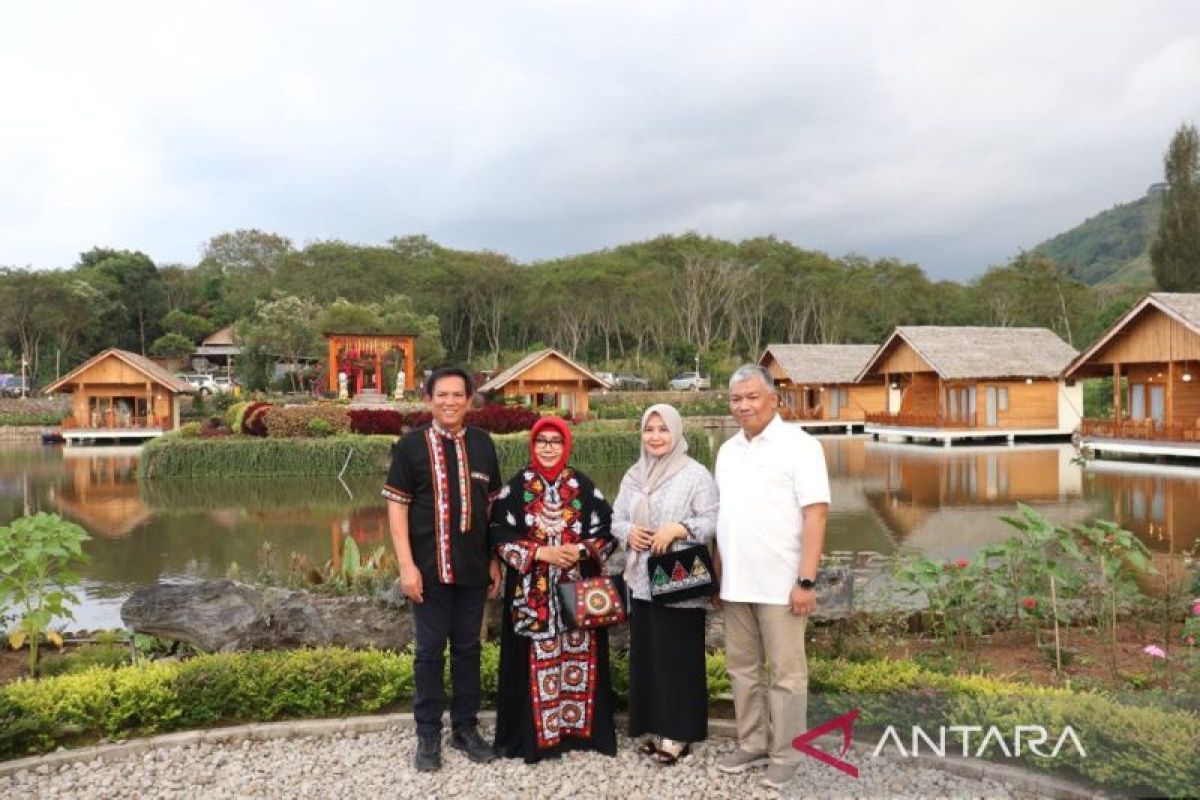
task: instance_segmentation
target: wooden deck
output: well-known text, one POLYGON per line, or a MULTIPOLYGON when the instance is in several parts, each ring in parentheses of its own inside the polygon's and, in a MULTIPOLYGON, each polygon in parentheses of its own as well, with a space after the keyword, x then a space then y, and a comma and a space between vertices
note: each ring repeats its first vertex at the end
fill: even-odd
POLYGON ((900 414, 868 414, 863 430, 877 440, 883 437, 908 441, 920 441, 940 444, 944 447, 951 447, 954 443, 976 440, 1004 440, 1010 446, 1014 445, 1017 439, 1065 439, 1073 433, 1073 429, 1032 427, 1022 428, 1006 428, 975 425, 975 414, 967 418, 950 419, 935 415, 904 413, 900 414))
POLYGON ((111 444, 123 441, 143 443, 149 440, 163 435, 164 429, 155 418, 133 417, 120 423, 93 427, 79 427, 69 418, 64 424, 61 434, 67 446, 86 444, 111 444))
POLYGON ((1097 458, 1105 456, 1162 457, 1189 459, 1200 459, 1200 425, 1181 423, 1158 423, 1148 419, 1139 421, 1104 419, 1083 419, 1079 427, 1079 448, 1086 456, 1097 458))

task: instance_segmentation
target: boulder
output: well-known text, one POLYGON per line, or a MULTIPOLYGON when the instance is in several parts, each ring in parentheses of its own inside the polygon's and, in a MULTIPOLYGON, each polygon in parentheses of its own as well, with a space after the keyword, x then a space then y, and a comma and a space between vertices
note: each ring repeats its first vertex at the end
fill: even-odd
POLYGON ((413 640, 411 615, 397 603, 362 597, 333 597, 272 587, 257 587, 229 580, 188 583, 160 583, 136 589, 120 608, 123 622, 133 631, 189 644, 204 652, 283 649, 330 646, 400 650, 413 640))

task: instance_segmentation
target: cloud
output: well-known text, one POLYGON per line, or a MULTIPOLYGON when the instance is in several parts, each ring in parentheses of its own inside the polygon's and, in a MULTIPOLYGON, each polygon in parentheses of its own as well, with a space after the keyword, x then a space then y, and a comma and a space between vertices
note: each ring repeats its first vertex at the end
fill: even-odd
POLYGON ((0 34, 0 68, 11 80, 0 135, 0 264, 63 266, 95 244, 140 248, 160 262, 193 262, 207 237, 242 226, 270 229, 302 241, 323 237, 379 243, 394 235, 420 231, 453 246, 495 248, 530 261, 691 229, 733 239, 772 232, 808 248, 914 260, 936 277, 967 278, 1117 202, 1132 200, 1161 175, 1161 155, 1174 128, 1197 117, 1195 86, 1200 85, 1200 11, 1190 2, 1156 3, 1152 12, 1123 3, 812 3, 763 1, 705 3, 209 3, 184 9, 167 4, 60 4, 19 7, 0 34))

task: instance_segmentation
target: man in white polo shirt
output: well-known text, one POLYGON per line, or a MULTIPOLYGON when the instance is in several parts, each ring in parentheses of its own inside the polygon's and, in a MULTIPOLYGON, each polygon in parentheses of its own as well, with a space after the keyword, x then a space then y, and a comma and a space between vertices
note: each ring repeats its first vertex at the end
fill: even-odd
POLYGON ((792 780, 800 753, 791 747, 792 740, 806 730, 808 676, 804 641, 807 619, 816 606, 815 579, 823 546, 830 493, 823 450, 819 442, 797 426, 785 423, 777 414, 779 399, 769 374, 762 367, 747 363, 734 372, 729 383, 731 412, 742 430, 721 446, 714 469, 720 500, 717 534, 724 618, 726 665, 732 681, 739 747, 718 763, 719 769, 730 774, 769 763, 762 783, 779 789, 792 780))

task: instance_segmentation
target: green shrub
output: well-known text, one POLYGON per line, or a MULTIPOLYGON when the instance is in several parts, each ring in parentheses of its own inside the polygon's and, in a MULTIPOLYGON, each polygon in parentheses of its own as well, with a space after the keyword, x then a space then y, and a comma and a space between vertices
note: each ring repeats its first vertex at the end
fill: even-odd
POLYGON ((42 675, 49 676, 78 673, 97 666, 112 668, 124 666, 130 662, 130 652, 127 646, 116 644, 96 644, 69 651, 60 657, 43 662, 40 670, 42 675))
POLYGON ((311 436, 310 423, 314 420, 320 420, 327 424, 329 432, 337 434, 350 434, 350 417, 345 408, 335 404, 322 403, 304 406, 288 406, 273 409, 265 420, 268 436, 272 438, 299 437, 311 436))
MULTIPOLYGON (((16 682, 0 687, 0 757, 16 756, 94 740, 240 722, 371 713, 398 707, 413 694, 412 654, 335 649, 217 654, 180 662, 155 662, 117 669, 95 667, 78 674, 16 682)), ((911 661, 878 660, 859 662, 810 658, 810 721, 815 723, 859 707, 859 729, 879 732, 890 724, 903 731, 914 723, 929 731, 941 724, 996 725, 1003 732, 1034 723, 1055 732, 1072 725, 1088 754, 1082 759, 1068 746, 1052 762, 1023 750, 1024 765, 1056 772, 1066 767, 1109 788, 1175 796, 1191 795, 1200 783, 1200 721, 1195 714, 1159 708, 1125 705, 1100 694, 1022 685, 981 676, 952 676, 929 672, 911 661)), ((493 698, 497 692, 498 646, 487 642, 482 653, 482 687, 485 698, 493 698)), ((713 698, 730 690, 722 653, 707 655, 708 694, 713 698)), ((628 693, 627 653, 614 651, 611 660, 613 685, 619 697, 628 693)))
POLYGON ((197 421, 182 424, 179 429, 178 433, 180 437, 187 438, 199 438, 200 436, 201 423, 197 421))
POLYGON ((322 438, 332 434, 332 428, 329 422, 320 418, 314 418, 309 420, 307 427, 309 435, 315 438, 322 438))
POLYGON ((228 427, 235 433, 242 433, 242 426, 243 416, 249 403, 243 401, 239 401, 230 406, 226 409, 224 417, 228 427))
MULTIPOLYGON (((391 436, 331 435, 325 438, 284 438, 230 437, 203 439, 190 438, 181 433, 152 439, 143 449, 139 461, 139 476, 146 478, 172 478, 296 476, 339 475, 349 451, 355 451, 345 472, 349 475, 385 475, 390 463, 390 449, 396 438, 391 436)), ((633 464, 639 454, 640 440, 636 432, 606 431, 582 431, 576 434, 572 460, 586 469, 609 466, 616 467, 633 464)), ((529 462, 528 433, 493 435, 504 479, 529 462)), ((688 431, 690 454, 702 461, 710 461, 712 452, 708 434, 702 431, 688 431)), ((283 411, 275 408, 267 418, 268 422, 283 411)))
POLYGON ((0 426, 31 427, 38 427, 59 426, 63 423, 64 414, 60 412, 34 412, 12 412, 0 413, 0 426))
POLYGON ((139 476, 145 478, 173 478, 303 476, 338 475, 346 464, 346 475, 385 475, 388 468, 394 437, 345 435, 324 438, 280 439, 233 436, 220 438, 192 439, 171 434, 152 440, 143 449, 138 463, 139 476))

